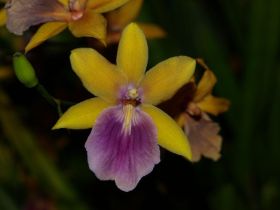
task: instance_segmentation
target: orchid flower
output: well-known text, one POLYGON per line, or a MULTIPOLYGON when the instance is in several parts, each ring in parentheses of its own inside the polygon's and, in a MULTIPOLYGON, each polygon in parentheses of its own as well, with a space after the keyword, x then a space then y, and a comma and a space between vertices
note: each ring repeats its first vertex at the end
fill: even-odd
POLYGON ((7 16, 7 26, 8 30, 18 35, 20 35, 31 26, 44 23, 38 30, 27 45, 25 49, 26 52, 37 46, 46 40, 58 34, 66 28, 68 27, 69 29, 75 37, 93 37, 104 43, 105 43, 106 33, 106 20, 101 13, 104 13, 116 9, 130 0, 51 0, 11 0, 6 4, 7 16))
MULTIPOLYGON (((106 42, 107 44, 116 43, 120 40, 121 32, 125 27, 127 25, 131 22, 135 20, 139 13, 143 3, 143 0, 130 0, 128 3, 116 10, 110 12, 106 14, 106 18, 108 23, 107 29, 108 33, 107 35, 106 42)), ((165 36, 166 36, 166 32, 161 28, 158 26, 154 24, 146 23, 137 23, 144 33, 147 39, 161 38, 165 36)))
POLYGON ((212 71, 207 68, 197 86, 196 86, 194 82, 191 82, 194 88, 191 98, 187 103, 185 112, 181 113, 178 118, 177 121, 184 130, 189 140, 192 152, 192 161, 196 162, 200 160, 202 155, 206 157, 217 161, 220 157, 220 153, 222 141, 222 137, 218 134, 220 130, 219 124, 212 121, 208 114, 217 115, 228 110, 230 104, 228 100, 223 98, 214 97, 211 93, 214 86, 217 81, 215 76, 212 71))
POLYGON ((174 120, 165 113, 154 106, 165 100, 169 99, 180 87, 187 83, 193 74, 196 63, 194 59, 184 56, 172 57, 160 63, 145 73, 148 57, 148 51, 147 42, 143 33, 135 23, 131 23, 123 31, 118 49, 116 65, 112 64, 96 51, 88 48, 80 48, 72 51, 70 57, 72 68, 82 81, 85 88, 97 97, 86 100, 71 107, 65 112, 53 127, 55 129, 61 128, 80 129, 93 128, 85 144, 87 152, 89 167, 100 180, 114 180, 117 186, 124 191, 129 191, 135 188, 141 178, 151 172, 155 164, 160 162, 160 152, 158 144, 168 150, 191 160, 191 153, 187 137, 174 120))

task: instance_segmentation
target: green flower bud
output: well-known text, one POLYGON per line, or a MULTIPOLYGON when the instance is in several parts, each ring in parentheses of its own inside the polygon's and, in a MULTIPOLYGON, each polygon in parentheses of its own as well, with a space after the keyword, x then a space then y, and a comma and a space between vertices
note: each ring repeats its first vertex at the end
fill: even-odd
POLYGON ((27 59, 22 53, 17 52, 17 53, 14 54, 13 59, 13 64, 15 72, 16 75, 20 82, 24 84, 26 87, 31 88, 37 85, 38 84, 38 80, 37 78, 33 67, 27 59))

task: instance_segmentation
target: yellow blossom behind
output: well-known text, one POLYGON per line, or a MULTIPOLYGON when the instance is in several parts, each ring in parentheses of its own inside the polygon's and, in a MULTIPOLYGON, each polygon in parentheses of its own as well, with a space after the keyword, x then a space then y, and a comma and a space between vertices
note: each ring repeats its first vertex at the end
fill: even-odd
MULTIPOLYGON (((129 2, 122 7, 116 10, 112 11, 105 15, 108 22, 108 32, 106 40, 107 44, 117 43, 120 40, 121 32, 125 26, 136 19, 140 12, 141 8, 143 4, 143 0, 130 0, 129 2)), ((154 24, 148 23, 139 23, 140 22, 137 23, 144 33, 147 39, 162 38, 166 36, 166 32, 160 27, 154 24)))

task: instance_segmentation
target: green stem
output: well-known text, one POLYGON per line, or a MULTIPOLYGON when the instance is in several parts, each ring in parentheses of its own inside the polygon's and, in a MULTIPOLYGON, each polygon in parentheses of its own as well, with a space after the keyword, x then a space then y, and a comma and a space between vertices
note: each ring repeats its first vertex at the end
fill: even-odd
POLYGON ((39 84, 35 86, 35 88, 46 101, 52 106, 56 108, 59 115, 60 117, 63 114, 61 106, 71 106, 75 103, 68 101, 66 101, 54 98, 46 89, 44 86, 39 83, 39 84))
POLYGON ((57 107, 57 102, 51 95, 44 87, 44 86, 39 83, 37 86, 35 86, 36 89, 47 102, 51 105, 55 107, 57 107))

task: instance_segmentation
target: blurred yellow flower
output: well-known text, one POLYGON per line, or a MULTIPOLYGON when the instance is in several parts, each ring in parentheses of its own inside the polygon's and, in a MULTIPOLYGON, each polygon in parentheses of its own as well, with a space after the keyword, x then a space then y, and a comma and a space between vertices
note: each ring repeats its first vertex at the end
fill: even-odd
MULTIPOLYGON (((121 32, 125 27, 127 25, 131 22, 135 20, 139 13, 143 3, 143 0, 130 0, 129 2, 122 7, 116 10, 110 12, 106 14, 106 18, 108 23, 107 30, 108 35, 107 33, 106 43, 109 44, 116 43, 120 40, 121 32)), ((158 26, 154 24, 146 23, 137 23, 138 25, 144 33, 147 39, 160 38, 166 36, 166 32, 161 28, 158 26)))
POLYGON ((37 46, 46 40, 58 34, 66 28, 68 27, 69 29, 75 37, 93 37, 105 44, 106 32, 106 27, 107 25, 106 20, 103 16, 102 13, 108 12, 117 8, 128 2, 130 0, 51 0, 26 0, 24 1, 10 1, 6 4, 7 16, 7 28, 14 33, 20 35, 31 26, 44 23, 38 30, 27 45, 25 49, 26 52, 37 46))

